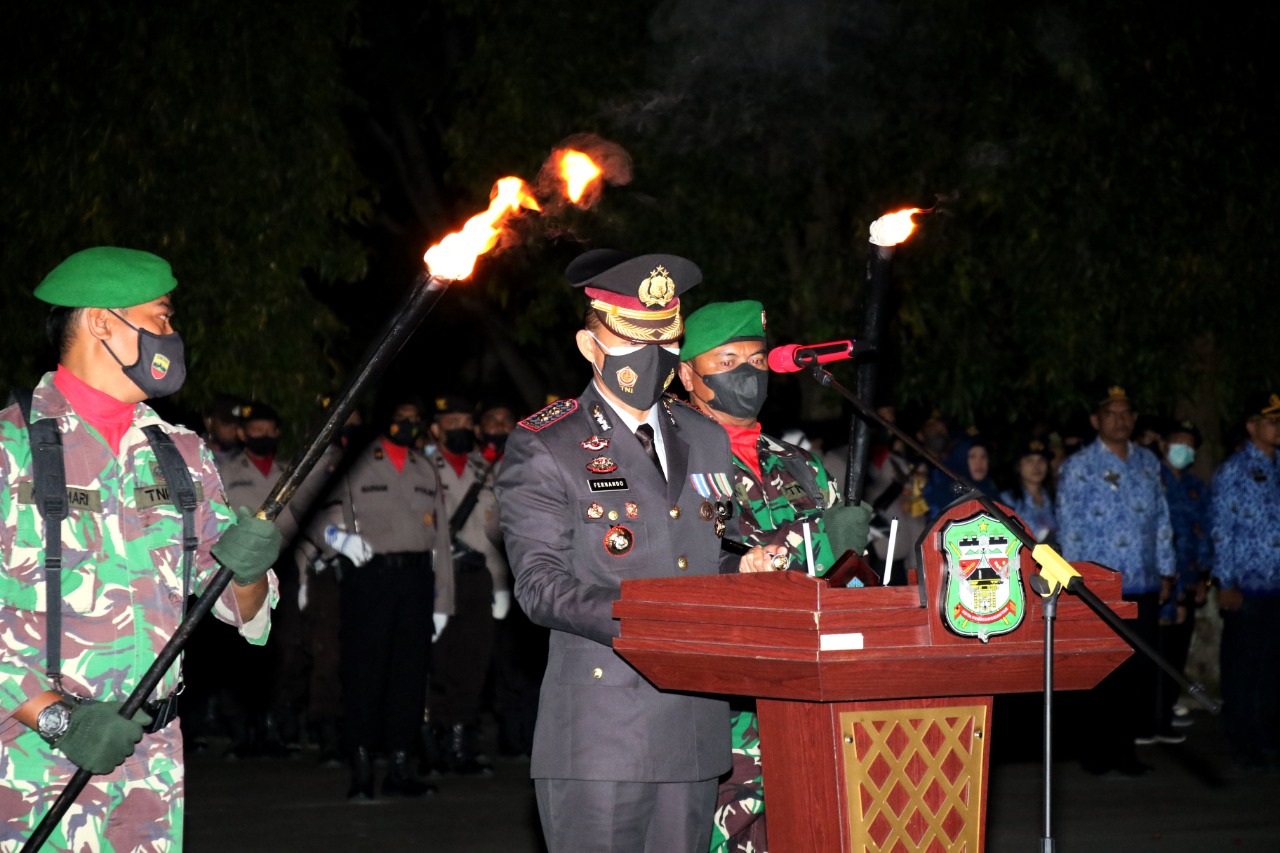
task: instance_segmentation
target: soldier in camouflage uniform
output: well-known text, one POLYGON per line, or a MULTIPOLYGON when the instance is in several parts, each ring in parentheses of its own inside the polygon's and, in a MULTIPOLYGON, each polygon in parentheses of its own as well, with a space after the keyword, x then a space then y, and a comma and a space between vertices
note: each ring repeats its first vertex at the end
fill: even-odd
MULTIPOLYGON (((811 453, 763 434, 757 418, 766 396, 768 376, 765 347, 765 315, 761 302, 709 303, 688 317, 681 355, 680 377, 694 407, 722 425, 729 435, 734 465, 732 494, 739 511, 742 539, 749 545, 785 546, 787 570, 808 570, 804 525, 808 523, 814 573, 822 576, 848 548, 862 554, 867 542, 871 512, 870 506, 845 507, 819 459, 811 453)), ((763 853, 767 848, 759 735, 752 701, 734 700, 732 724, 733 769, 721 782, 710 849, 719 853, 763 853)), ((708 480, 704 497, 719 496, 725 484, 708 480)))
MULTIPOLYGON (((181 340, 171 327, 173 277, 167 262, 145 252, 102 247, 75 254, 49 274, 35 296, 54 305, 48 328, 61 357, 56 373, 46 374, 33 393, 31 419, 56 419, 62 442, 69 514, 60 526, 62 550, 61 593, 54 601, 47 588, 43 513, 32 500, 33 478, 26 420, 18 404, 0 412, 0 637, 0 776, 0 850, 18 850, 79 767, 97 774, 51 835, 46 850, 180 850, 183 810, 182 737, 176 719, 154 732, 148 712, 125 720, 119 708, 180 623, 185 602, 181 515, 171 502, 155 454, 142 429, 154 424, 167 433, 188 467, 198 495, 194 518, 199 544, 192 558, 190 590, 202 592, 221 562, 236 575, 214 610, 252 643, 266 642, 276 581, 268 570, 279 552, 279 536, 272 524, 228 510, 210 452, 193 432, 164 422, 142 400, 175 392, 185 374, 181 340), (62 615, 57 653, 50 647, 49 614, 62 615)), ((163 677, 151 701, 170 696, 180 679, 177 666, 163 677)))

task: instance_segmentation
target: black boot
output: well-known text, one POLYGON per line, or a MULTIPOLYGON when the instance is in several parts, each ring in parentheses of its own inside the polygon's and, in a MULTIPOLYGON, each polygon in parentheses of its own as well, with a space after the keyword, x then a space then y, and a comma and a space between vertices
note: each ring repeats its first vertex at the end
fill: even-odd
POLYGON ((373 770, 372 761, 369 751, 366 747, 357 747, 351 758, 351 785, 347 794, 348 800, 364 802, 370 802, 374 800, 373 770))
POLYGON ((435 793, 438 789, 433 785, 423 782, 416 777, 408 751, 398 750, 392 753, 390 764, 382 784, 382 792, 384 796, 396 796, 417 797, 435 793))
POLYGON ((459 775, 492 775, 492 767, 481 761, 471 747, 468 729, 462 724, 454 724, 445 733, 446 740, 444 745, 448 770, 459 775))
POLYGON ((438 724, 430 723, 422 726, 422 758, 419 771, 424 775, 437 776, 448 772, 447 757, 448 729, 438 724))
POLYGON ((341 754, 339 750, 339 742, 337 724, 336 720, 326 719, 316 725, 316 733, 319 749, 319 756, 318 760, 321 766, 328 767, 341 767, 341 754))

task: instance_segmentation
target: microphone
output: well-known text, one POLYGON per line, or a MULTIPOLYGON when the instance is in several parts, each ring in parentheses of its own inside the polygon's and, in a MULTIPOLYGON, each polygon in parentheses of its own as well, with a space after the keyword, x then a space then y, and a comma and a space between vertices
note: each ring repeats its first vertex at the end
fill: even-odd
POLYGON ((793 344, 777 347, 770 351, 767 358, 768 366, 771 371, 781 373, 789 373, 801 371, 815 365, 854 358, 856 343, 850 340, 807 345, 803 344, 793 344))

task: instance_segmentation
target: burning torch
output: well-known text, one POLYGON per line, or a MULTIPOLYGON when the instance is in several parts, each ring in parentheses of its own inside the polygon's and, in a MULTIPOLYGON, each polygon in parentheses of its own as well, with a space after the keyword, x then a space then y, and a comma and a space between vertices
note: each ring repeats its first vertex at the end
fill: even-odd
MULTIPOLYGON (((533 190, 519 177, 504 177, 494 184, 488 209, 470 218, 459 231, 449 234, 424 254, 425 267, 396 311, 392 314, 300 454, 280 478, 255 515, 262 520, 274 521, 313 469, 365 390, 375 383, 452 283, 470 276, 479 257, 500 246, 500 241, 510 234, 506 227, 525 210, 540 212, 543 208, 533 190)), ((578 134, 560 144, 538 174, 537 187, 554 207, 567 202, 578 207, 588 207, 599 198, 603 183, 622 184, 631 180, 630 159, 621 147, 589 134, 578 134)), ((124 703, 121 714, 132 719, 187 644, 197 624, 208 614, 233 577, 228 568, 220 568, 124 703)), ((79 768, 21 850, 25 853, 38 851, 83 790, 93 773, 79 768)))
MULTIPOLYGON (((857 371, 856 394, 862 400, 874 404, 878 367, 878 350, 884 326, 884 303, 891 279, 892 265, 897 246, 906 240, 915 228, 911 215, 933 211, 911 208, 880 217, 870 225, 870 242, 866 270, 866 301, 863 336, 858 343, 866 346, 872 356, 862 361, 857 371)), ((866 468, 870 452, 870 427, 866 418, 856 417, 852 420, 844 494, 847 505, 855 506, 862 501, 866 468)))

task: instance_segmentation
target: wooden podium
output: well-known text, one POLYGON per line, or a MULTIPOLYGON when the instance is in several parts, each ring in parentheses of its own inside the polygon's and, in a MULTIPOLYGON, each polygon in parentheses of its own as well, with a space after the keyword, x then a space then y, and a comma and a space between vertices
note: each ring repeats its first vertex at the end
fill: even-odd
MULTIPOLYGON (((770 853, 834 853, 838 851, 979 851, 983 850, 992 694, 1043 690, 1044 629, 1039 599, 1026 584, 1037 565, 1015 539, 1007 549, 1008 565, 981 557, 983 547, 994 554, 997 548, 975 534, 990 518, 975 500, 951 506, 917 545, 924 573, 909 586, 836 589, 822 580, 794 572, 624 581, 614 613, 622 622, 614 648, 656 686, 670 690, 757 697, 770 853), (1008 631, 981 638, 960 635, 949 627, 943 610, 985 621, 956 601, 957 586, 962 584, 970 606, 976 589, 981 611, 1002 614, 1008 631), (985 596, 1001 570, 1011 577, 1001 606, 985 596)), ((1054 635, 1055 689, 1092 688, 1130 654, 1132 649, 1080 600, 1064 593, 1059 599, 1054 635)), ((1135 616, 1136 606, 1121 601, 1121 575, 1092 564, 1073 564, 1094 593, 1123 617, 1135 616)))

